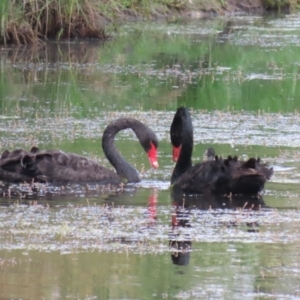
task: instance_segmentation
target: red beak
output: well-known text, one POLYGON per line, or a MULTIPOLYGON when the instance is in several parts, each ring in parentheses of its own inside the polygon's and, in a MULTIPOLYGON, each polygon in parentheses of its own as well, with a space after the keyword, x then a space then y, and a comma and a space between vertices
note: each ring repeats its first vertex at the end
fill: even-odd
POLYGON ((153 168, 158 168, 159 166, 157 159, 157 149, 153 143, 151 143, 151 147, 149 151, 148 152, 148 156, 150 163, 153 168))
POLYGON ((176 162, 178 161, 181 150, 181 146, 177 147, 173 146, 173 154, 172 152, 173 157, 173 161, 176 162))

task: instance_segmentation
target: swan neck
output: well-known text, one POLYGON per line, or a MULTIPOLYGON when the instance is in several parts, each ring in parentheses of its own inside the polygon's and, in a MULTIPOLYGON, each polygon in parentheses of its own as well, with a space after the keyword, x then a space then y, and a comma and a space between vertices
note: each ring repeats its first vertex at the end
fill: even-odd
POLYGON ((181 149, 179 157, 171 177, 171 184, 173 183, 183 174, 190 168, 192 167, 192 163, 193 141, 193 128, 191 120, 189 116, 187 118, 183 118, 182 123, 182 138, 181 149))
POLYGON ((125 129, 129 128, 133 130, 140 141, 140 137, 138 131, 139 123, 142 124, 136 120, 132 119, 118 119, 118 120, 108 125, 103 134, 102 141, 102 147, 105 155, 111 164, 115 169, 118 175, 123 178, 126 178, 128 182, 139 182, 140 178, 137 170, 124 159, 116 148, 114 142, 115 137, 118 132, 125 129))

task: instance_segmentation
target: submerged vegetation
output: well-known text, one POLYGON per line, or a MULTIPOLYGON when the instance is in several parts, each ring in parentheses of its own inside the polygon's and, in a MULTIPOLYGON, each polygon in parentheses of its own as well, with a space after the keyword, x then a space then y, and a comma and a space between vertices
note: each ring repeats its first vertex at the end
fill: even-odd
POLYGON ((44 39, 53 38, 57 39, 66 38, 106 38, 105 27, 107 23, 111 22, 111 18, 135 18, 139 16, 147 17, 152 16, 164 16, 176 13, 180 13, 193 12, 192 17, 202 17, 203 15, 221 13, 227 11, 232 11, 243 10, 248 12, 252 11, 276 9, 279 10, 286 8, 291 9, 297 8, 300 2, 300 0, 217 0, 134 0, 104 0, 100 1, 94 0, 9 0, 0 2, 1 25, 0 44, 33 44, 44 39))

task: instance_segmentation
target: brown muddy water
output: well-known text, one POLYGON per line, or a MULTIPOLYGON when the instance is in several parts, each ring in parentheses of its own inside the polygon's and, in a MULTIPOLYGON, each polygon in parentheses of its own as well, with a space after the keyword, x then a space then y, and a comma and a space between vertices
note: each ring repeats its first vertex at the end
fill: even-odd
POLYGON ((183 21, 124 25, 110 42, 102 43, 92 41, 50 42, 41 49, 15 48, 2 48, 0 72, 0 132, 1 150, 36 146, 74 152, 95 158, 108 167, 100 145, 102 132, 109 122, 121 116, 134 117, 146 123, 156 132, 159 139, 159 169, 153 171, 134 136, 130 131, 121 132, 116 139, 116 145, 124 156, 140 171, 143 182, 116 188, 104 188, 96 184, 55 186, 47 185, 10 185, 0 183, 0 299, 300 299, 300 186, 300 102, 299 98, 300 58, 300 15, 222 18, 188 23, 183 21), (212 145, 220 155, 235 154, 245 159, 250 156, 258 156, 273 166, 275 173, 259 198, 244 198, 173 197, 168 187, 173 167, 169 137, 169 127, 176 109, 180 104, 191 108, 195 138, 193 161, 202 160, 204 150, 212 145))

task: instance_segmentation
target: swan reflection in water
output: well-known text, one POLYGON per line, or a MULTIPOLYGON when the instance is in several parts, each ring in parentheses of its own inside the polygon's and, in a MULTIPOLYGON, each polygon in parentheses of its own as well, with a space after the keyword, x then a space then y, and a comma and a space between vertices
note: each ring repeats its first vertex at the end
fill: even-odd
POLYGON ((172 262, 177 265, 188 265, 189 262, 192 243, 192 239, 190 234, 188 230, 184 230, 182 233, 182 228, 191 228, 190 217, 190 212, 189 207, 185 207, 184 198, 181 202, 174 200, 173 203, 173 210, 171 214, 171 230, 169 235, 170 239, 169 242, 169 246, 172 251, 171 256, 172 262))
MULTIPOLYGON (((252 211, 259 210, 263 207, 266 207, 262 197, 239 196, 235 196, 232 198, 217 196, 204 196, 198 195, 182 196, 182 194, 173 194, 172 197, 173 198, 171 218, 171 229, 169 235, 169 247, 171 251, 171 259, 174 264, 184 266, 188 265, 190 260, 190 255, 192 251, 192 242, 193 238, 191 234, 191 230, 189 230, 193 225, 191 221, 191 212, 194 210, 204 211, 211 210, 216 210, 216 213, 220 215, 226 213, 224 210, 235 210, 252 211)), ((259 232, 259 224, 256 222, 244 222, 247 227, 247 232, 259 232)), ((225 224, 228 226, 238 226, 238 221, 232 221, 225 224)))

